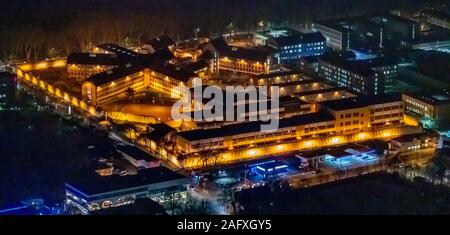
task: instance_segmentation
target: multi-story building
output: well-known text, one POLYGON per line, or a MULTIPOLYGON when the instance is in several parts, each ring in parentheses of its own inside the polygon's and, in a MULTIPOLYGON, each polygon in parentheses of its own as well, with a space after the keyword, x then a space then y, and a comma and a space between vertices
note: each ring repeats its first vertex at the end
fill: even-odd
POLYGON ((359 56, 366 57, 372 57, 376 55, 381 48, 396 48, 411 45, 419 37, 420 23, 394 15, 388 14, 381 14, 379 15, 372 15, 351 17, 313 22, 312 26, 313 30, 320 32, 325 36, 328 46, 334 49, 343 51, 350 50, 357 52, 359 56))
POLYGON ((278 63, 290 63, 299 59, 303 57, 321 55, 325 53, 326 47, 325 43, 326 41, 325 37, 319 32, 309 33, 299 33, 292 35, 287 36, 271 37, 267 40, 267 45, 276 48, 275 58, 278 63))
POLYGON ((328 81, 340 87, 345 87, 360 94, 371 95, 375 95, 384 94, 385 82, 384 74, 371 68, 366 64, 359 63, 358 61, 348 61, 340 57, 326 56, 319 58, 319 76, 328 81))
POLYGON ((91 76, 113 68, 123 64, 127 61, 128 57, 119 56, 116 54, 85 53, 71 53, 67 59, 67 63, 66 67, 67 71, 67 76, 71 79, 78 81, 83 81, 87 78, 91 76))
POLYGON ((342 25, 336 24, 332 21, 317 21, 312 24, 313 30, 320 32, 326 39, 326 44, 327 46, 336 50, 346 50, 350 48, 350 30, 346 27, 342 25))
POLYGON ((433 120, 444 119, 448 119, 450 116, 450 96, 449 92, 438 92, 434 94, 421 92, 417 93, 404 93, 402 97, 405 103, 406 111, 413 114, 419 118, 424 118, 433 120))
POLYGON ((398 126, 404 124, 404 104, 400 97, 396 95, 382 96, 363 96, 337 100, 333 100, 320 103, 320 109, 329 113, 335 118, 336 130, 342 134, 353 133, 360 131, 367 131, 373 129, 386 128, 390 126, 398 126))
MULTIPOLYGON (((403 102, 400 97, 388 96, 371 96, 369 97, 356 97, 338 100, 334 100, 320 103, 318 112, 311 113, 279 119, 279 128, 271 132, 261 132, 261 121, 249 122, 229 125, 208 129, 199 129, 175 133, 175 139, 178 151, 186 153, 192 153, 217 149, 227 150, 234 149, 242 149, 268 145, 276 145, 282 143, 288 143, 307 140, 306 145, 313 144, 307 141, 316 138, 327 138, 333 144, 338 144, 343 142, 343 136, 352 135, 356 135, 360 140, 370 136, 367 132, 380 130, 386 128, 399 127, 403 125, 403 102)), ((382 137, 390 136, 390 132, 385 132, 382 137)))
POLYGON ((210 61, 210 70, 214 73, 218 73, 221 71, 228 71, 240 74, 257 75, 259 74, 268 73, 273 63, 273 48, 265 46, 265 47, 246 48, 233 46, 228 45, 224 39, 222 37, 211 40, 203 49, 203 53, 210 53, 212 58, 210 61))
POLYGON ((175 97, 181 97, 182 93, 181 86, 192 87, 198 77, 196 74, 189 70, 178 68, 173 65, 167 63, 163 64, 156 63, 152 64, 147 64, 140 61, 133 61, 112 69, 103 72, 90 77, 82 83, 82 98, 91 104, 100 105, 116 100, 122 95, 127 95, 127 91, 135 91, 146 88, 151 88, 168 95, 172 95, 175 97))
POLYGON ((392 83, 397 76, 398 67, 398 63, 395 59, 388 57, 378 57, 378 58, 363 60, 359 60, 358 62, 363 64, 363 66, 367 66, 376 71, 380 72, 383 76, 385 81, 385 85, 387 85, 392 84, 392 83))

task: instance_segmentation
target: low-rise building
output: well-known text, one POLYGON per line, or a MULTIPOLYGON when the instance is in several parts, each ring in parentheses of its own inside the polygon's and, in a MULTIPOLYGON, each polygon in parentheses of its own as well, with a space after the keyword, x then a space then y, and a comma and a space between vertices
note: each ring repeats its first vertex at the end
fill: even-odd
POLYGON ((166 199, 164 195, 173 194, 181 198, 186 192, 186 186, 189 182, 187 178, 180 174, 163 167, 155 167, 138 171, 138 174, 134 175, 118 176, 120 175, 101 176, 92 171, 82 172, 68 180, 65 184, 66 199, 65 201, 67 205, 75 207, 83 214, 88 214, 93 211, 131 204, 137 199, 142 198, 150 198, 160 203, 164 203, 166 199))
POLYGON ((139 169, 159 167, 161 164, 160 160, 142 150, 135 146, 127 145, 122 145, 124 146, 119 146, 117 147, 117 151, 127 160, 134 166, 139 169))
POLYGON ((435 120, 440 119, 448 119, 450 116, 450 96, 449 92, 436 92, 435 94, 429 93, 420 92, 412 93, 404 93, 402 97, 405 103, 406 111, 411 113, 420 118, 431 119, 435 120))

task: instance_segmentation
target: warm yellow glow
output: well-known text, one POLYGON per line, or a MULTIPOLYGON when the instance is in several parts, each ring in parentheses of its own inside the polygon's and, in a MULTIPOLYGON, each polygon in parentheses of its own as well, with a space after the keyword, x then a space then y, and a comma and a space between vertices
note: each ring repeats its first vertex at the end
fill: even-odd
POLYGON ((339 137, 332 137, 334 138, 330 138, 332 139, 330 140, 332 144, 337 144, 341 142, 343 140, 339 137))
POLYGON ((250 150, 246 153, 250 156, 255 156, 257 153, 258 152, 254 149, 250 150))
POLYGON ((384 131, 383 133, 383 137, 387 137, 391 136, 391 132, 389 131, 384 131))
POLYGON ((313 141, 306 141, 303 143, 304 147, 309 148, 313 146, 313 141))
POLYGON ((57 60, 53 62, 52 67, 62 67, 66 66, 66 60, 60 59, 62 60, 57 60))
POLYGON ((47 69, 48 67, 48 62, 43 62, 36 64, 35 69, 47 69))
POLYGON ((284 150, 284 146, 283 145, 279 145, 275 148, 278 148, 276 149, 280 151, 284 150))
POLYGON ((419 126, 419 121, 414 118, 410 116, 405 114, 404 117, 404 121, 406 125, 415 126, 419 126))

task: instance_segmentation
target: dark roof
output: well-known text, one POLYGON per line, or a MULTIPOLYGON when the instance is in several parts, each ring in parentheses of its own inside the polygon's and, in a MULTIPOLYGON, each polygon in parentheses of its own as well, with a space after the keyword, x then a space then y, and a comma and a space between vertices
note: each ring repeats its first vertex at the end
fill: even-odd
POLYGON ((112 82, 116 80, 132 74, 141 71, 146 67, 142 62, 134 60, 135 61, 128 62, 125 64, 114 68, 94 75, 88 78, 86 81, 91 82, 95 85, 97 86, 105 84, 112 82))
POLYGON ((112 54, 90 53, 72 53, 68 56, 67 60, 67 64, 80 64, 101 65, 112 65, 116 66, 124 63, 127 61, 127 57, 117 56, 119 55, 113 54, 112 54))
POLYGON ((94 75, 90 77, 86 80, 92 82, 96 86, 108 83, 124 77, 141 71, 146 68, 180 81, 186 82, 193 77, 197 77, 197 75, 191 71, 186 69, 180 68, 173 65, 164 61, 169 55, 161 50, 161 53, 156 53, 151 55, 141 56, 136 59, 114 68, 94 75))
POLYGON ((150 64, 149 68, 154 71, 172 78, 183 82, 188 82, 190 78, 197 77, 195 73, 190 70, 184 68, 178 67, 172 64, 168 63, 161 64, 159 63, 155 63, 151 65, 150 64))
POLYGON ((370 68, 370 66, 364 63, 361 63, 357 61, 350 61, 343 59, 345 58, 334 56, 321 56, 323 57, 319 57, 319 63, 323 62, 331 64, 346 70, 352 72, 361 76, 370 76, 374 74, 375 72, 374 70, 370 68))
POLYGON ((363 60, 358 60, 357 62, 364 64, 372 68, 377 67, 383 66, 387 66, 398 65, 398 61, 395 58, 391 57, 380 57, 371 59, 363 60))
POLYGON ((295 95, 302 96, 307 96, 311 95, 327 93, 332 92, 341 91, 345 91, 349 92, 344 88, 340 87, 333 87, 331 88, 324 89, 318 90, 313 90, 301 92, 296 92, 295 95))
MULTIPOLYGON (((259 121, 254 121, 252 122, 247 122, 235 124, 228 125, 217 128, 207 129, 200 129, 188 131, 180 132, 177 133, 179 136, 187 140, 192 141, 205 139, 212 138, 217 138, 221 137, 230 136, 261 131, 261 124, 265 124, 265 122, 259 121)), ((288 118, 284 118, 279 120, 279 128, 291 127, 296 126, 307 124, 334 120, 334 118, 324 113, 317 112, 313 113, 293 116, 288 118)))
POLYGON ((425 137, 424 133, 419 133, 415 134, 403 135, 392 139, 393 141, 404 142, 410 142, 414 140, 419 140, 425 137))
POLYGON ((308 63, 317 63, 318 61, 319 56, 304 56, 306 57, 301 57, 300 60, 302 61, 306 61, 308 63))
POLYGON ((229 50, 230 49, 229 45, 228 45, 223 37, 217 37, 219 38, 212 39, 210 42, 210 43, 216 50, 221 51, 229 50))
POLYGON ((182 175, 164 167, 155 167, 138 171, 138 174, 134 175, 121 176, 119 175, 101 176, 92 171, 83 171, 69 179, 66 183, 66 187, 75 188, 79 192, 87 196, 93 196, 91 195, 106 193, 114 191, 155 184, 169 181, 185 179, 187 184, 187 179, 182 175))
POLYGON ((205 60, 209 60, 213 58, 213 56, 209 50, 207 50, 203 52, 198 58, 199 59, 205 60))
POLYGON ((92 215, 162 215, 166 214, 163 206, 149 198, 139 198, 134 200, 134 203, 117 207, 112 207, 105 209, 96 210, 91 212, 92 215))
POLYGON ((118 45, 110 43, 105 43, 107 44, 103 44, 97 45, 97 47, 107 51, 111 52, 120 56, 131 57, 137 57, 141 54, 136 52, 118 45))
POLYGON ((275 83, 272 85, 276 85, 282 87, 297 85, 302 85, 314 83, 326 83, 323 79, 315 78, 313 79, 301 80, 295 81, 283 82, 279 83, 275 83))
POLYGON ((315 32, 313 33, 304 33, 296 35, 292 35, 280 37, 273 37, 272 40, 278 45, 276 46, 282 47, 292 45, 302 44, 306 43, 323 42, 326 40, 324 36, 319 32, 315 32))
POLYGON ((175 58, 172 52, 167 48, 163 48, 150 55, 143 55, 141 56, 145 58, 147 57, 151 57, 161 61, 168 61, 174 58, 175 58))
POLYGON ((172 132, 173 132, 177 131, 173 128, 164 123, 159 123, 155 124, 150 124, 149 127, 149 133, 145 135, 148 139, 158 142, 162 139, 168 134, 172 132))
POLYGON ((145 44, 150 45, 152 46, 155 51, 166 48, 170 47, 169 46, 174 44, 174 41, 166 34, 164 34, 157 37, 155 37, 147 41, 145 44))
POLYGON ((321 106, 324 106, 330 109, 339 111, 340 110, 352 109, 359 108, 371 105, 380 104, 384 103, 397 102, 402 100, 400 95, 398 94, 394 94, 390 95, 385 95, 367 96, 363 95, 356 97, 349 98, 336 100, 332 100, 323 102, 320 103, 321 106))
POLYGON ((135 146, 127 145, 119 145, 117 148, 118 151, 128 155, 133 158, 137 160, 155 161, 159 161, 160 160, 142 150, 135 146))
POLYGON ((208 68, 209 64, 204 60, 198 60, 198 61, 191 63, 187 64, 185 67, 190 70, 194 72, 201 70, 205 68, 208 68))
POLYGON ((422 11, 422 14, 427 14, 436 18, 443 20, 450 21, 450 15, 448 14, 444 11, 436 10, 432 9, 429 9, 422 11))
POLYGON ((413 92, 405 93, 405 94, 423 102, 426 103, 434 105, 443 105, 450 104, 450 92, 440 91, 442 92, 434 92, 436 93, 430 92, 413 92))
MULTIPOLYGON (((284 109, 284 112, 288 113, 293 112, 300 111, 303 105, 310 105, 310 104, 297 98, 289 96, 283 96, 279 98, 279 109, 284 109)), ((255 104, 257 107, 257 111, 263 111, 267 110, 270 111, 271 107, 271 103, 269 100, 267 103, 265 109, 262 109, 258 101, 248 103, 247 101, 245 104, 234 104, 233 108, 234 112, 234 120, 237 120, 238 115, 243 113, 238 113, 238 107, 244 106, 244 113, 249 113, 250 108, 250 104, 255 104)), ((200 116, 204 110, 196 110, 198 111, 185 112, 184 115, 191 118, 195 118, 196 114, 200 116)), ((225 122, 227 113, 233 111, 230 109, 223 109, 223 116, 225 122)), ((213 107, 206 107, 206 109, 211 110, 213 107)))
POLYGON ((259 79, 263 79, 272 78, 280 76, 285 76, 297 74, 303 74, 303 72, 299 71, 280 71, 282 72, 277 72, 265 74, 262 74, 254 76, 254 78, 259 79))
POLYGON ((211 45, 223 56, 232 58, 257 61, 262 61, 264 62, 267 58, 273 51, 269 47, 247 48, 231 46, 228 45, 222 37, 220 37, 210 41, 211 45))

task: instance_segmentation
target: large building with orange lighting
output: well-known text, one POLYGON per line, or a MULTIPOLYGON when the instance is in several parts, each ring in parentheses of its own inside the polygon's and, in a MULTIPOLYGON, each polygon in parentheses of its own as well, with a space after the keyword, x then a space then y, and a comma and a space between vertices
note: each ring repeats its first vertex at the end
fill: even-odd
POLYGON ((306 142, 320 138, 330 139, 330 144, 340 144, 344 142, 344 139, 357 140, 361 140, 373 137, 387 137, 391 135, 390 131, 379 132, 381 131, 404 126, 403 113, 403 102, 400 97, 394 96, 364 96, 324 102, 320 104, 317 112, 283 118, 279 119, 279 128, 273 132, 261 132, 260 125, 264 123, 260 121, 248 122, 223 126, 216 128, 190 130, 176 133, 175 141, 178 151, 189 154, 216 149, 221 150, 225 150, 242 149, 299 142, 306 142))
POLYGON ((67 59, 67 65, 66 69, 68 78, 73 79, 77 81, 83 81, 91 76, 113 68, 125 63, 127 59, 116 54, 90 53, 71 53, 67 59))
POLYGON ((273 48, 267 47, 246 48, 233 46, 228 45, 224 39, 222 37, 211 40, 202 51, 210 55, 210 70, 214 73, 218 73, 221 71, 227 71, 239 74, 255 75, 268 73, 273 63, 273 48))
POLYGON ((151 89, 156 90, 164 94, 171 95, 174 97, 181 97, 181 90, 180 86, 192 87, 195 80, 198 76, 190 70, 182 69, 178 68, 173 65, 167 63, 163 64, 146 64, 141 61, 133 61, 120 66, 100 73, 92 76, 83 82, 82 87, 82 96, 84 100, 91 104, 100 105, 122 98, 121 96, 126 96, 128 91, 134 92, 143 89, 151 89))

